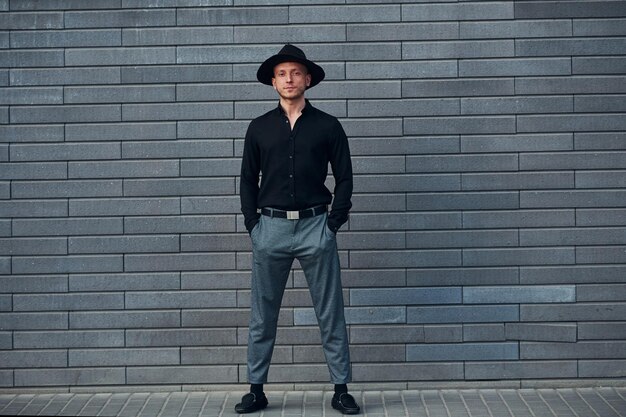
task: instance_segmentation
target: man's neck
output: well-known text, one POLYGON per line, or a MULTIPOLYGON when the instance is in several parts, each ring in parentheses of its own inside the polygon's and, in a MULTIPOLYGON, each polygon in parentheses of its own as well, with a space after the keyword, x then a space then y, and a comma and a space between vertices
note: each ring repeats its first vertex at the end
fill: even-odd
POLYGON ((286 100, 282 98, 280 100, 280 104, 286 115, 289 118, 295 117, 301 114, 302 111, 306 105, 305 97, 301 97, 300 99, 294 100, 286 100))

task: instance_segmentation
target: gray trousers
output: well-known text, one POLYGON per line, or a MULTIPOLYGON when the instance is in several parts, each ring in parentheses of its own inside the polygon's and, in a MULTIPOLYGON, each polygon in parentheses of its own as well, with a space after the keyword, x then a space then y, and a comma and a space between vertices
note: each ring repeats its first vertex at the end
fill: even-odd
POLYGON ((278 316, 286 284, 294 259, 298 259, 306 277, 321 333, 322 345, 330 373, 330 381, 334 384, 348 383, 351 379, 348 339, 346 328, 338 252, 334 233, 327 226, 327 213, 313 217, 295 220, 274 217, 262 216, 251 232, 253 251, 253 258, 251 292, 251 311, 248 344, 248 382, 256 384, 266 383, 271 359, 275 342, 278 316))

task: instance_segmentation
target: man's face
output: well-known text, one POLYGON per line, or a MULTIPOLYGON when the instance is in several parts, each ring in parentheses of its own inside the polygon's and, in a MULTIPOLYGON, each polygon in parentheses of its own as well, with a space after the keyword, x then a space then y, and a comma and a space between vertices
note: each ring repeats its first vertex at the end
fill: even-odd
POLYGON ((306 66, 295 62, 285 62, 274 66, 274 76, 272 79, 272 83, 281 98, 290 100, 297 99, 304 95, 305 90, 311 84, 311 76, 308 72, 306 66))

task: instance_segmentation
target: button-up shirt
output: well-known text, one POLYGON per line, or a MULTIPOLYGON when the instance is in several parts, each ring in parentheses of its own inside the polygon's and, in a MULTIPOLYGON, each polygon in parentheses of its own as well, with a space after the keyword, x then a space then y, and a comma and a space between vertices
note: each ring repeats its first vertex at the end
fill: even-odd
POLYGON ((246 134, 242 159, 240 191, 241 209, 244 216, 246 229, 251 232, 260 217, 257 209, 268 207, 283 210, 301 210, 321 205, 332 204, 328 219, 328 227, 335 232, 347 221, 350 208, 353 185, 350 155, 347 137, 339 121, 334 117, 314 107, 306 100, 305 106, 292 129, 289 120, 281 106, 253 120, 250 124, 246 134), (334 199, 329 189, 325 185, 329 161, 335 181, 334 199))

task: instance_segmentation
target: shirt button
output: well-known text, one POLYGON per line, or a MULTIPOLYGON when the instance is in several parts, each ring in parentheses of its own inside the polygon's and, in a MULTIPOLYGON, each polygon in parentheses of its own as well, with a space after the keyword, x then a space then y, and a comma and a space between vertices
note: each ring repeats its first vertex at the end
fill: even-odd
POLYGON ((293 178, 293 175, 291 174, 288 176, 291 178, 293 178))

